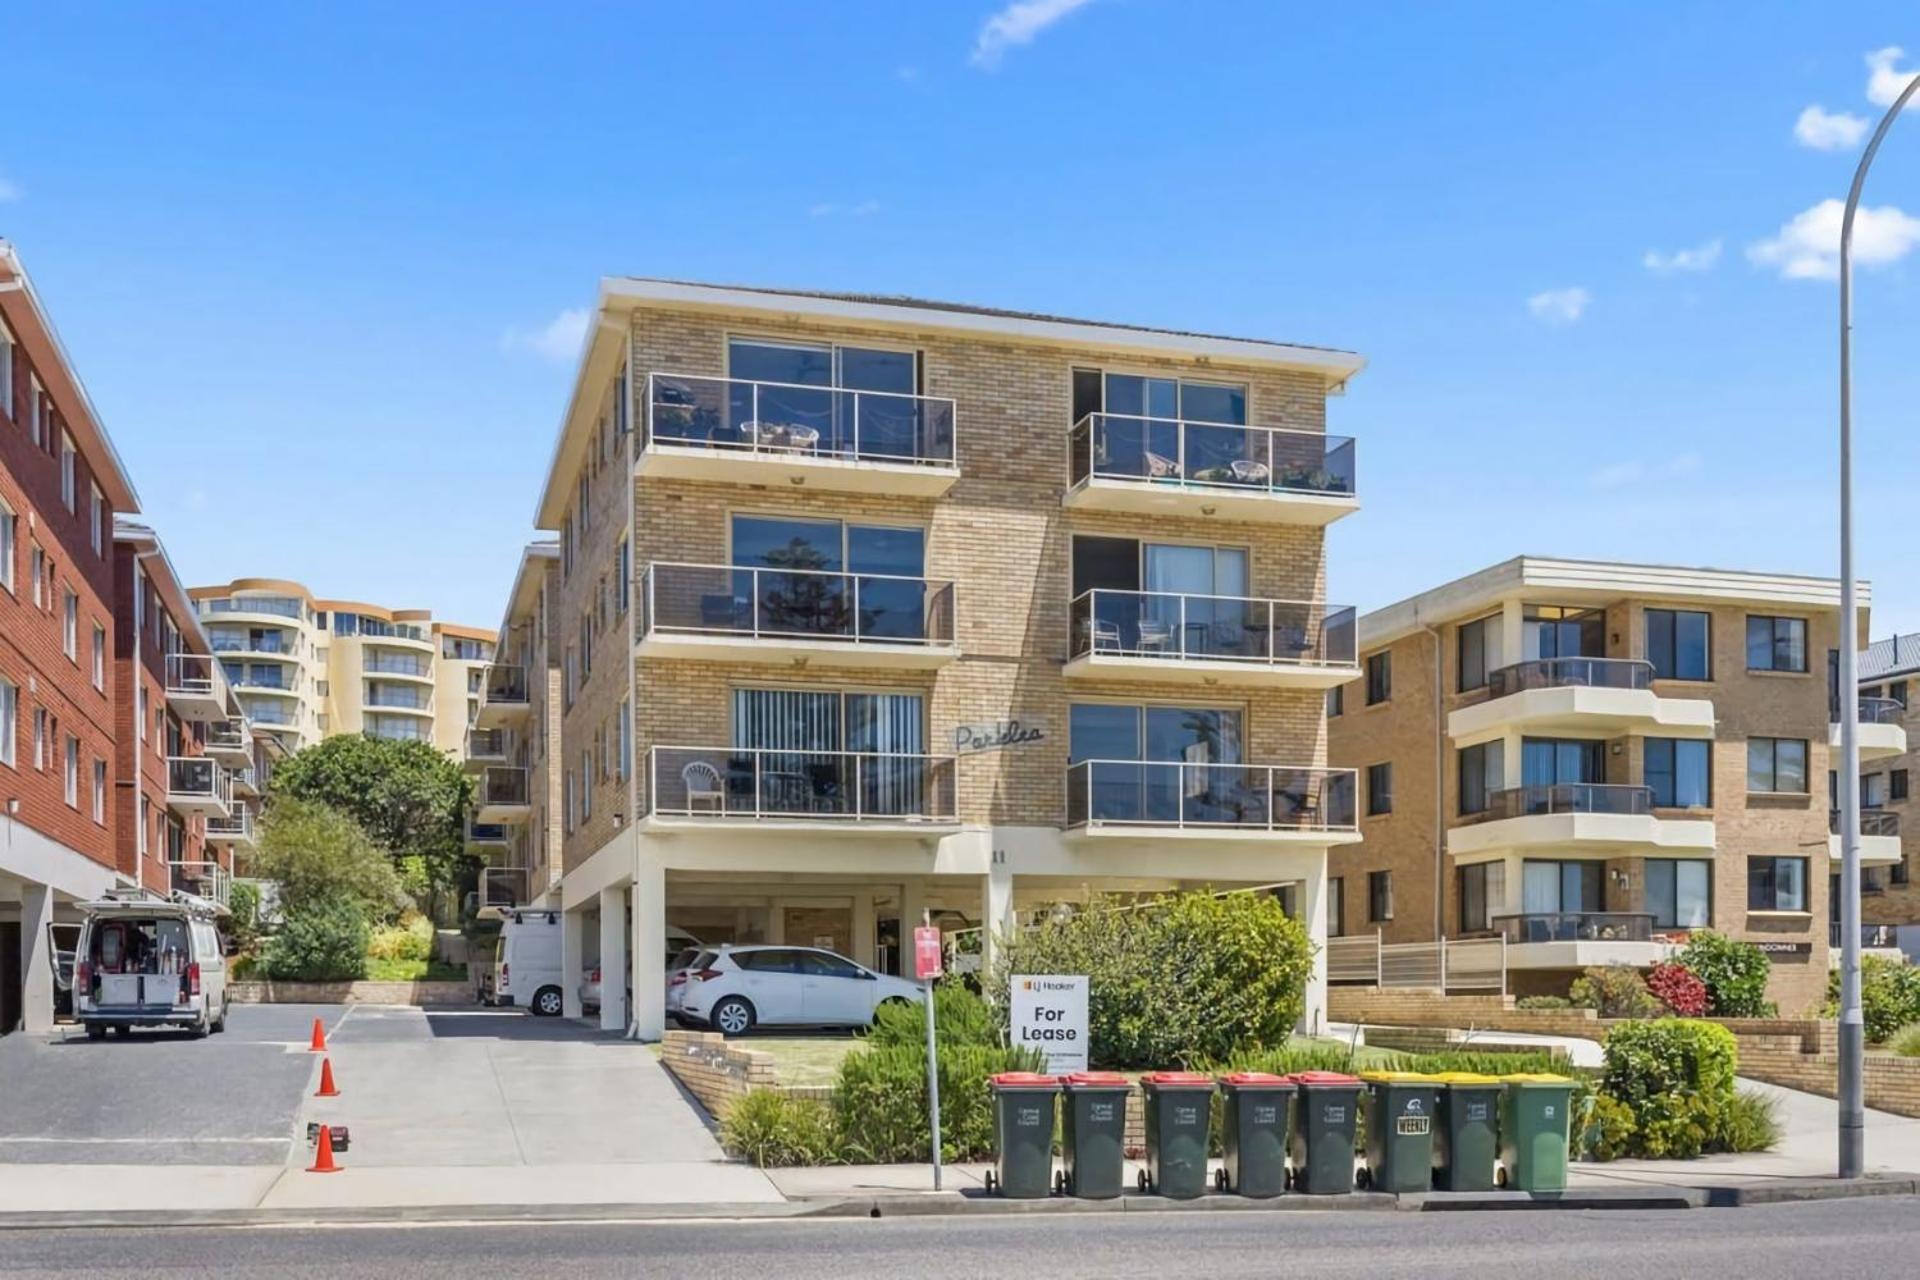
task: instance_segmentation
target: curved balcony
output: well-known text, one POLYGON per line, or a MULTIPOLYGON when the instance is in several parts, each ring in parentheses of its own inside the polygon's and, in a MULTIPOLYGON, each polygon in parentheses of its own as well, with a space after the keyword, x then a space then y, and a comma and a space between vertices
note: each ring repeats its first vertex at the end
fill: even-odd
POLYGON ((646 825, 657 828, 708 826, 775 831, 822 829, 856 832, 938 834, 958 828, 956 762, 953 756, 907 753, 662 746, 649 748, 646 825))
POLYGON ((1079 761, 1066 771, 1066 823, 1075 835, 1260 840, 1324 845, 1357 841, 1355 770, 1282 765, 1222 764, 1107 759, 1079 761))
POLYGON ((1678 945, 1656 933, 1652 914, 1627 912, 1534 912, 1493 917, 1490 923, 1497 934, 1506 940, 1506 964, 1509 969, 1579 969, 1616 964, 1645 969, 1672 956, 1678 945))
MULTIPOLYGON (((1901 818, 1898 812, 1874 808, 1863 808, 1860 812, 1860 860, 1863 865, 1892 865, 1902 862, 1901 818)), ((1837 863, 1843 854, 1840 810, 1829 810, 1829 856, 1837 863)))
POLYGON ((1715 712, 1711 700, 1664 697, 1653 692, 1654 667, 1645 661, 1599 657, 1568 657, 1525 661, 1489 672, 1486 699, 1449 713, 1448 732, 1456 741, 1485 737, 1513 728, 1534 731, 1578 731, 1711 738, 1715 725, 1715 712))
MULTIPOLYGON (((1907 736, 1904 728, 1905 706, 1893 698, 1863 697, 1858 700, 1858 751, 1862 763, 1904 755, 1907 749, 1907 736)), ((1841 730, 1837 708, 1830 707, 1829 747, 1837 751, 1841 744, 1841 730)))
POLYGON ((411 654, 382 654, 369 652, 362 655, 361 674, 380 678, 412 681, 432 685, 436 679, 432 665, 411 654))
POLYGON ((1228 682, 1233 684, 1324 689, 1358 678, 1355 610, 1310 602, 1266 600, 1206 595, 1096 589, 1082 594, 1070 603, 1071 655, 1062 672, 1067 678, 1135 678, 1159 682, 1228 682))
POLYGON ((958 478, 954 400, 938 397, 657 372, 648 374, 636 472, 644 476, 847 492, 933 497, 946 493, 958 478))
POLYGON ((362 631, 355 636, 335 637, 349 639, 358 639, 364 648, 386 648, 413 653, 431 654, 435 651, 432 637, 424 632, 417 634, 397 631, 372 634, 362 631))
POLYGON ((1351 438, 1293 429, 1096 413, 1081 419, 1069 431, 1069 486, 1064 503, 1069 507, 1139 514, 1220 515, 1228 519, 1324 526, 1359 508, 1355 487, 1355 444, 1351 438))
POLYGON ((199 611, 202 617, 215 617, 232 622, 251 621, 283 626, 290 622, 299 625, 311 625, 311 612, 306 602, 294 597, 270 596, 237 596, 204 599, 199 602, 199 611))
POLYGON ((1633 856, 1673 850, 1711 851, 1715 845, 1715 823, 1710 820, 1655 817, 1652 789, 1642 786, 1584 783, 1561 783, 1523 786, 1489 793, 1487 810, 1448 831, 1448 851, 1458 857, 1551 847, 1588 856, 1633 856))
POLYGON ((817 663, 838 666, 932 669, 957 658, 953 583, 917 577, 804 570, 654 562, 643 573, 637 618, 637 651, 640 657, 817 663))

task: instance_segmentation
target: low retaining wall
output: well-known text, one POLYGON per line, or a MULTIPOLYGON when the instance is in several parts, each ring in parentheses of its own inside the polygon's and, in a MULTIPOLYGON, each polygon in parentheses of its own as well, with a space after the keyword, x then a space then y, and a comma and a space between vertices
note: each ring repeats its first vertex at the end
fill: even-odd
POLYGON ((292 982, 288 981, 237 981, 228 985, 229 1000, 234 1003, 382 1004, 428 1006, 468 1005, 474 1002, 473 988, 465 982, 424 981, 292 982))

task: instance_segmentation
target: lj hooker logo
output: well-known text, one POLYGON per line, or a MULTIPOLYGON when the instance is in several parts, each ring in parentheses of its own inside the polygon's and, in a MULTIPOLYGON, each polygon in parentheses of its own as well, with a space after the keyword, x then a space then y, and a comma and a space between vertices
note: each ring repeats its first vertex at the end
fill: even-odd
POLYGON ((1069 982, 1051 981, 1044 978, 1038 979, 1026 978, 1021 980, 1021 990, 1030 992, 1065 991, 1075 990, 1077 984, 1069 982))

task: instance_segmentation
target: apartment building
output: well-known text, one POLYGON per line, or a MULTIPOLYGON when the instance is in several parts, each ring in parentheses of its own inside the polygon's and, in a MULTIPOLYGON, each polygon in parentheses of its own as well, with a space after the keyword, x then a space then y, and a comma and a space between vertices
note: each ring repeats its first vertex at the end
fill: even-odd
POLYGON ((480 682, 493 655, 493 634, 483 629, 438 622, 425 610, 395 610, 361 602, 319 599, 300 583, 280 579, 242 578, 222 585, 197 587, 189 592, 251 721, 273 732, 290 752, 340 733, 364 733, 378 737, 429 742, 448 754, 460 755, 480 700, 480 682))
MULTIPOLYGON (((1920 820, 1909 820, 1915 746, 1920 746, 1912 695, 1920 686, 1920 634, 1907 634, 1872 643, 1860 657, 1860 734, 1862 761, 1861 787, 1863 850, 1868 836, 1898 837, 1902 846, 1900 860, 1880 865, 1862 864, 1862 918, 1865 947, 1920 957, 1920 889, 1912 877, 1916 853, 1920 853, 1920 820)), ((1839 944, 1837 912, 1830 927, 1834 946, 1839 944)))
MULTIPOLYGON (((894 972, 922 915, 986 938, 1102 890, 1251 889, 1276 892, 1322 937, 1328 849, 1358 839, 1352 772, 1327 768, 1324 693, 1356 674, 1354 613, 1325 602, 1324 526, 1357 509, 1353 441, 1325 433, 1325 408, 1365 363, 1348 352, 910 300, 619 279, 606 281, 535 519, 559 538, 559 562, 545 580, 559 700, 559 881, 536 900, 562 910, 569 974, 595 953, 608 972, 632 971, 635 1032, 655 1036, 664 1022, 659 966, 669 924, 707 941, 817 943, 894 972)), ((628 1026, 617 983, 605 981, 602 1024, 628 1026)), ((1322 1017, 1323 984, 1310 989, 1308 1022, 1322 1017)))
MULTIPOLYGON (((1377 932, 1386 943, 1504 935, 1509 991, 1559 995, 1589 965, 1649 966, 1672 952, 1692 928, 1710 927, 1767 947, 1775 963, 1771 995, 1787 1013, 1807 1009, 1823 996, 1828 975, 1830 875, 1839 860, 1830 775, 1840 590, 1831 579, 1520 556, 1366 615, 1359 620, 1360 677, 1329 694, 1331 760, 1358 772, 1361 843, 1332 851, 1328 930, 1335 935, 1377 932)), ((1898 839, 1870 826, 1862 857, 1870 867, 1898 861, 1898 839)), ((1878 731, 1863 736, 1862 759, 1891 758, 1905 735, 1878 731)))

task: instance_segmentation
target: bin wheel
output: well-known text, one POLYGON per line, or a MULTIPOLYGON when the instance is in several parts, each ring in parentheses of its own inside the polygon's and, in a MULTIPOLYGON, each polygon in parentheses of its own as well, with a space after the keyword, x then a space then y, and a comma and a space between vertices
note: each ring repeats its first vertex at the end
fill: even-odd
POLYGON ((1143 1169, 1137 1173, 1137 1183, 1139 1191, 1146 1192, 1151 1190, 1151 1183, 1147 1171, 1143 1169))
POLYGON ((998 1184, 998 1179, 996 1173, 992 1171, 987 1171, 983 1177, 983 1185, 985 1189, 989 1194, 993 1194, 997 1192, 998 1184))
POLYGON ((1509 1175, 1507 1169, 1503 1166, 1496 1168, 1495 1178, 1496 1186, 1503 1189, 1507 1188, 1509 1184, 1509 1175))
POLYGON ((1228 1178, 1226 1170, 1223 1168, 1215 1171, 1214 1180, 1217 1190, 1224 1193, 1228 1190, 1228 1178))
POLYGON ((1373 1180, 1371 1170, 1363 1167, 1356 1173, 1356 1184, 1359 1189, 1366 1190, 1372 1186, 1373 1180))
POLYGON ((1299 1185, 1299 1176, 1296 1170, 1289 1168, 1283 1172, 1283 1187, 1288 1190, 1296 1190, 1299 1185))
POLYGON ((1054 1185, 1056 1194, 1066 1195, 1068 1191, 1068 1186, 1067 1177, 1064 1171, 1059 1171, 1055 1173, 1054 1185))

